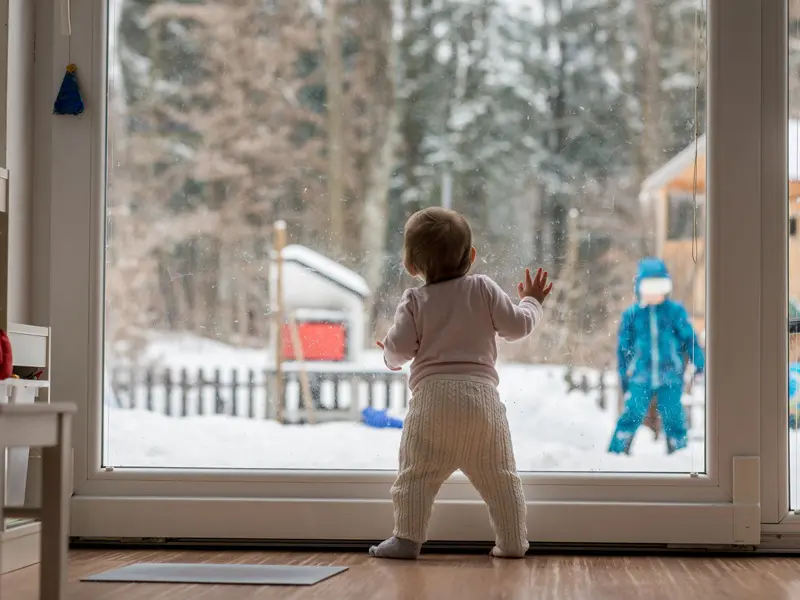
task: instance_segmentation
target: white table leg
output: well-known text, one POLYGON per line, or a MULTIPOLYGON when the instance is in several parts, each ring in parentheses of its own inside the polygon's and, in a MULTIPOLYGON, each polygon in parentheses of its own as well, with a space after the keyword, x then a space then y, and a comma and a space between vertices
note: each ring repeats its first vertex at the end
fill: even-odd
POLYGON ((60 600, 66 585, 68 544, 69 538, 69 512, 71 493, 70 485, 71 441, 71 416, 61 414, 59 418, 58 445, 42 448, 41 529, 40 600, 60 600))

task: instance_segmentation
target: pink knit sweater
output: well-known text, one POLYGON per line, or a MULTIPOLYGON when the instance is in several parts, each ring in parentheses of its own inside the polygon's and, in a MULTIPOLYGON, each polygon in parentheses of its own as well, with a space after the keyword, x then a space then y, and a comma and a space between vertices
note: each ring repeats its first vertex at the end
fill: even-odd
POLYGON ((529 335, 544 316, 542 305, 532 297, 525 297, 517 304, 489 277, 482 275, 468 275, 452 280, 405 290, 396 312, 394 322, 384 341, 384 359, 389 368, 399 368, 412 358, 410 384, 412 389, 424 379, 431 376, 475 376, 493 381, 496 385, 499 381, 495 366, 497 355, 496 334, 508 341, 520 340, 529 335))

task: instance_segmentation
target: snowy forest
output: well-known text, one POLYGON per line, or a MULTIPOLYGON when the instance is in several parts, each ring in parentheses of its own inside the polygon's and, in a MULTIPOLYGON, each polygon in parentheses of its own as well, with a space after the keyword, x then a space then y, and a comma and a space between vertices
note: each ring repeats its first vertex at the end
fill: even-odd
POLYGON ((403 273, 400 257, 403 223, 412 212, 430 205, 446 205, 464 213, 472 225, 479 257, 475 270, 491 275, 510 291, 525 265, 548 268, 557 285, 552 314, 533 343, 502 348, 505 356, 519 362, 553 362, 604 367, 612 363, 619 313, 631 299, 635 262, 653 251, 653 220, 637 199, 641 182, 705 131, 705 16, 701 0, 113 0, 110 9, 106 309, 109 347, 117 354, 135 354, 150 330, 186 332, 241 346, 264 347, 270 325, 268 266, 275 220, 286 220, 290 241, 308 246, 361 273, 374 293, 365 315, 369 337, 385 332, 402 289, 415 283, 403 273))

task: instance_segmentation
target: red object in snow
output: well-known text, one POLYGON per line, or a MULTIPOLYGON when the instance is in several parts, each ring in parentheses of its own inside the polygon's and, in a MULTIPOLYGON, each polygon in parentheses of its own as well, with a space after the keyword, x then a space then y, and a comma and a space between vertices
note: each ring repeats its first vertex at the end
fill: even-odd
MULTIPOLYGON (((344 323, 338 322, 298 322, 297 327, 305 361, 344 361, 347 355, 346 334, 346 327, 344 323)), ((284 360, 297 360, 293 346, 291 331, 288 325, 285 324, 282 339, 282 353, 284 360)))
POLYGON ((6 332, 1 330, 0 331, 0 380, 11 378, 13 373, 13 355, 10 341, 6 332))

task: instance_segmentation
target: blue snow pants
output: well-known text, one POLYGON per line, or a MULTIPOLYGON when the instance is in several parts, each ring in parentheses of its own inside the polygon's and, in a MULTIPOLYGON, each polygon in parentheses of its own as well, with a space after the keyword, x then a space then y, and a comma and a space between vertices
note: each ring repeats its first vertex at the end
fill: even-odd
POLYGON ((621 454, 630 452, 630 448, 635 434, 646 416, 654 394, 657 395, 658 409, 666 437, 668 454, 687 446, 687 435, 685 414, 682 403, 683 386, 663 386, 656 389, 643 385, 631 384, 625 397, 625 403, 623 412, 619 419, 609 448, 609 452, 621 454))

